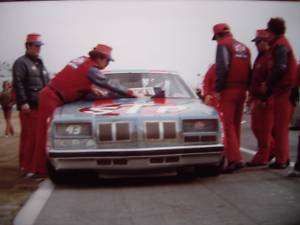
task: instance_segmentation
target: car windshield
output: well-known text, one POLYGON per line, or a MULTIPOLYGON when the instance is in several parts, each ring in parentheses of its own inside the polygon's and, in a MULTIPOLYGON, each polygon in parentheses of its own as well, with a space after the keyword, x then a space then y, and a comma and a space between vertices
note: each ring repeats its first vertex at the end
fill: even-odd
POLYGON ((106 74, 107 78, 113 83, 117 85, 120 85, 129 89, 132 90, 135 95, 139 97, 155 97, 178 98, 194 98, 194 95, 190 89, 182 79, 178 75, 162 73, 116 73, 112 74, 106 74))

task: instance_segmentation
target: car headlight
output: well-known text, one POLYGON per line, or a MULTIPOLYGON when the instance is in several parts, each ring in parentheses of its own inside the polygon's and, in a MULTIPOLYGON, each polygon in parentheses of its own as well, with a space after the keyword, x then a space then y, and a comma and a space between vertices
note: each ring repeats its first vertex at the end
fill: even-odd
POLYGON ((187 120, 183 120, 183 132, 214 132, 218 131, 218 120, 216 119, 189 119, 187 120))
POLYGON ((96 142, 92 139, 55 139, 54 142, 54 147, 57 149, 92 149, 96 148, 96 142))
POLYGON ((92 135, 92 127, 91 123, 56 123, 55 126, 55 137, 91 137, 92 135))

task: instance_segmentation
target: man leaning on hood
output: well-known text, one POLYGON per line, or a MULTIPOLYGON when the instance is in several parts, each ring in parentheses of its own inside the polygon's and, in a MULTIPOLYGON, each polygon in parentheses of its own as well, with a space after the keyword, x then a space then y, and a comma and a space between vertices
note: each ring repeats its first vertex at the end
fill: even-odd
POLYGON ((44 177, 47 173, 46 168, 46 151, 47 129, 54 111, 56 108, 63 105, 80 99, 94 90, 96 93, 101 94, 98 89, 99 88, 105 89, 123 96, 130 97, 135 97, 130 90, 110 83, 108 78, 100 71, 107 67, 110 61, 113 61, 111 54, 112 48, 103 44, 99 44, 89 52, 89 57, 83 56, 73 60, 62 69, 49 83, 41 92, 39 98, 40 103, 38 111, 38 130, 39 130, 35 152, 34 161, 35 159, 35 173, 44 177))

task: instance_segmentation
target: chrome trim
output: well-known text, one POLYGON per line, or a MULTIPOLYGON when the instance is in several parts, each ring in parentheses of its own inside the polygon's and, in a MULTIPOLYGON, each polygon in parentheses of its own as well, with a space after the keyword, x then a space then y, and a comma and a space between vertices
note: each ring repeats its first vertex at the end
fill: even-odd
POLYGON ((123 149, 125 148, 115 149, 87 149, 81 150, 83 149, 77 150, 60 150, 48 149, 48 152, 55 153, 76 153, 99 152, 128 152, 132 151, 141 152, 146 151, 165 150, 175 150, 182 149, 201 148, 199 149, 206 148, 213 148, 224 147, 224 145, 222 144, 215 144, 213 145, 197 145, 179 146, 159 147, 138 148, 131 148, 123 149))
POLYGON ((88 169, 97 170, 116 171, 123 171, 143 169, 156 169, 171 168, 175 169, 182 166, 192 165, 213 164, 219 164, 223 157, 223 152, 212 152, 210 153, 204 153, 182 154, 175 154, 170 157, 177 157, 178 157, 178 161, 170 162, 165 161, 171 156, 170 155, 158 154, 160 155, 151 156, 115 157, 102 157, 80 158, 79 157, 73 158, 50 158, 50 161, 57 171, 58 170, 78 169, 81 170, 88 169), (151 159, 155 158, 163 158, 162 162, 155 163, 151 163, 151 159), (115 160, 124 160, 127 162, 123 164, 117 164, 113 162, 115 160), (108 164, 99 164, 98 161, 100 160, 105 160, 109 162, 108 164))

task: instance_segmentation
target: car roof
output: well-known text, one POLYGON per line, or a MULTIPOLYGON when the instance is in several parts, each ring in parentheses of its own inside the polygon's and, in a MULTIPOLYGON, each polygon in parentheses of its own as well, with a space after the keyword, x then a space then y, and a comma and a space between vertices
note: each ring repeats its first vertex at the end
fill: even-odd
POLYGON ((102 72, 105 74, 162 74, 175 75, 179 75, 179 73, 175 71, 161 70, 140 70, 136 69, 138 70, 106 70, 102 72))

